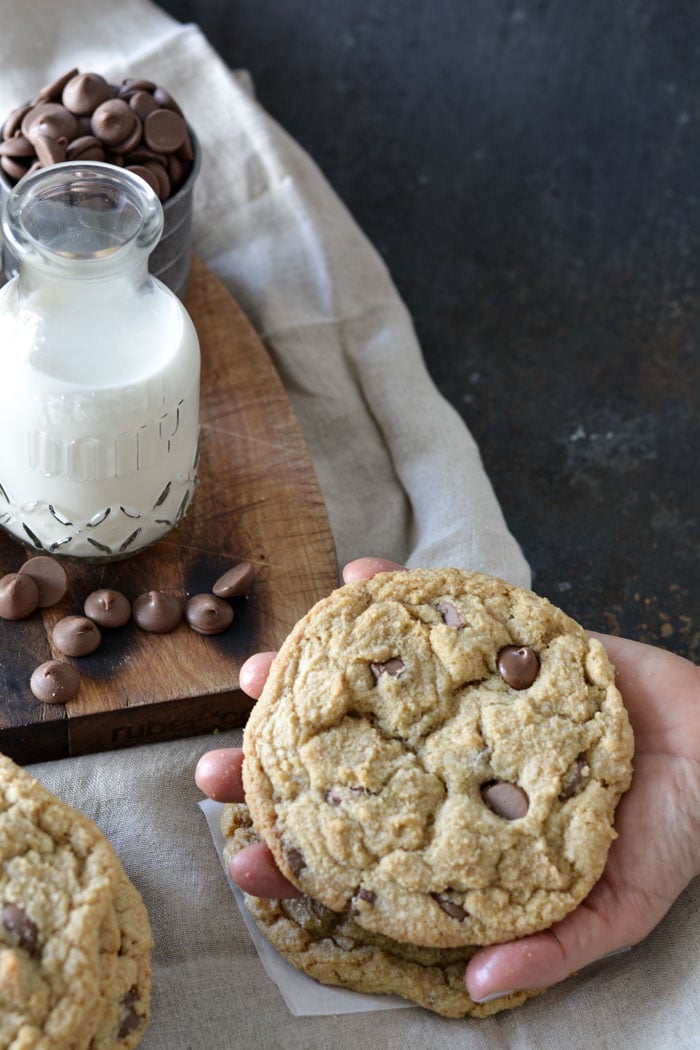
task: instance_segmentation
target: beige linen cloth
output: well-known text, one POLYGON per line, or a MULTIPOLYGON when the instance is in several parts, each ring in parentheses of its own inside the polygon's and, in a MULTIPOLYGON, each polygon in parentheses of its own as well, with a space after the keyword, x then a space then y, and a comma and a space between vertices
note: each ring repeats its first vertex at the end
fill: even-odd
MULTIPOLYGON (((180 26, 147 0, 27 0, 22 4, 3 3, 0 21, 0 116, 73 65, 114 79, 139 74, 163 83, 180 100, 203 146, 203 166, 195 197, 195 248, 241 303, 269 348, 306 437, 328 507, 340 562, 368 552, 419 565, 451 564, 494 572, 518 584, 529 584, 529 569, 504 521, 470 434, 433 386, 425 370, 410 320, 381 261, 309 158, 255 102, 247 76, 228 70, 195 26, 180 26)), ((33 775, 101 825, 146 900, 155 933, 153 1015, 143 1050, 228 1050, 232 1047, 335 1050, 394 1047, 442 1050, 466 1046, 487 1048, 687 1048, 700 1046, 700 887, 697 879, 676 903, 667 919, 640 947, 596 965, 515 1012, 482 1021, 451 1022, 415 1008, 317 1017, 291 1017, 277 987, 264 971, 220 867, 192 778, 196 760, 208 747, 237 742, 239 734, 229 733, 32 766, 33 775)))

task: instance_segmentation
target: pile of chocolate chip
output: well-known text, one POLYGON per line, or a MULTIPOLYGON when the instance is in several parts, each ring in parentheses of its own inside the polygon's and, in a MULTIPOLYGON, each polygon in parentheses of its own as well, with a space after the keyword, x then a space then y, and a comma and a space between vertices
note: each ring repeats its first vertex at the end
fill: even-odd
MULTIPOLYGON (((63 616, 54 626, 51 638, 54 649, 71 658, 88 656, 102 643, 102 629, 122 627, 132 619, 141 630, 162 635, 176 629, 184 620, 191 629, 202 635, 215 635, 227 630, 235 617, 231 599, 248 595, 255 576, 253 565, 245 560, 233 566, 216 580, 210 593, 195 594, 185 601, 170 591, 152 590, 140 595, 131 603, 125 595, 111 588, 103 588, 89 593, 83 604, 83 614, 63 616)), ((0 618, 11 620, 25 619, 37 609, 49 607, 60 602, 68 590, 68 577, 62 564, 49 556, 39 555, 27 560, 16 573, 8 573, 0 578, 0 618)), ((53 659, 40 664, 32 673, 29 686, 35 698, 48 703, 64 703, 76 696, 79 689, 80 677, 75 667, 66 661, 53 659)))
POLYGON ((164 202, 176 192, 188 177, 194 157, 193 143, 182 110, 166 89, 146 79, 126 79, 117 87, 100 75, 72 69, 40 90, 31 102, 14 110, 5 122, 0 143, 0 167, 12 184, 37 169, 65 161, 101 161, 122 167, 141 176, 164 202))

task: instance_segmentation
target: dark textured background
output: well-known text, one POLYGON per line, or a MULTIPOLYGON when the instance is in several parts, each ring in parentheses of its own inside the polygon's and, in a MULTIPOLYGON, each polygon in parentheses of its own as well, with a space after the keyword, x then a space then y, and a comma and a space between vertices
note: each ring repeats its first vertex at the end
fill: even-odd
POLYGON ((429 371, 476 437, 507 520, 533 566, 535 587, 588 626, 662 644, 698 661, 700 648, 700 11, 697 0, 591 0, 584 4, 563 0, 318 0, 165 0, 160 6, 182 21, 196 21, 229 65, 250 70, 261 103, 312 156, 383 257, 414 319, 429 371))

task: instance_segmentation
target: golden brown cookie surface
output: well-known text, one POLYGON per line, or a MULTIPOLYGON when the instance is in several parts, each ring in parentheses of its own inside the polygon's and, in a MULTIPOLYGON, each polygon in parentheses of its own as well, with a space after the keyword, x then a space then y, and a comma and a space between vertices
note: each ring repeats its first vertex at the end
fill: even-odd
POLYGON ((301 620, 282 647, 244 733, 244 784, 255 827, 271 848, 281 869, 304 893, 337 912, 350 910, 358 926, 400 941, 441 948, 492 943, 546 928, 578 904, 601 874, 612 838, 615 805, 631 778, 632 733, 603 647, 549 601, 492 577, 449 569, 389 573, 337 589, 301 620))
MULTIPOLYGON (((362 993, 397 995, 448 1018, 483 1017, 521 1005, 528 998, 540 993, 535 990, 517 992, 480 1005, 468 996, 464 980, 465 967, 477 947, 437 949, 405 944, 366 930, 356 924, 349 912, 337 913, 306 897, 287 900, 261 899, 245 893, 245 903, 261 932, 280 954, 299 970, 323 984, 345 987, 362 993)), ((253 831, 247 805, 226 805, 221 821, 226 859, 230 860, 241 848, 259 840, 253 831)))
POLYGON ((110 1050, 137 1046, 149 1017, 151 932, 145 908, 104 834, 86 816, 57 798, 8 758, 0 754, 0 1050, 110 1050))

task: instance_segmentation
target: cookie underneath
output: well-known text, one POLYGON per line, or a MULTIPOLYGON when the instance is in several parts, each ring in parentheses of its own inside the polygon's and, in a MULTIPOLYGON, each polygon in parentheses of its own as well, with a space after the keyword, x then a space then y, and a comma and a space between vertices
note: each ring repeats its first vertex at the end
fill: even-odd
MULTIPOLYGON (((323 984, 348 988, 367 994, 398 995, 447 1018, 484 1017, 519 1006, 528 998, 541 993, 534 990, 519 992, 482 1004, 475 1003, 468 995, 464 981, 465 966, 477 948, 433 949, 408 945, 365 930, 354 922, 349 913, 337 913, 306 897, 289 900, 263 899, 244 893, 245 903, 261 932, 279 953, 299 970, 323 984)), ((240 849, 260 840, 253 830, 247 805, 226 805, 220 823, 225 841, 224 856, 228 862, 240 849)))
POLYGON ((342 587, 317 604, 293 629, 273 664, 264 692, 252 712, 244 733, 244 783, 253 823, 285 875, 312 899, 341 914, 349 913, 357 926, 400 942, 436 948, 456 948, 508 940, 546 928, 577 906, 600 876, 612 841, 615 806, 631 780, 632 732, 605 651, 585 630, 543 597, 482 574, 446 569, 388 573, 342 587))

